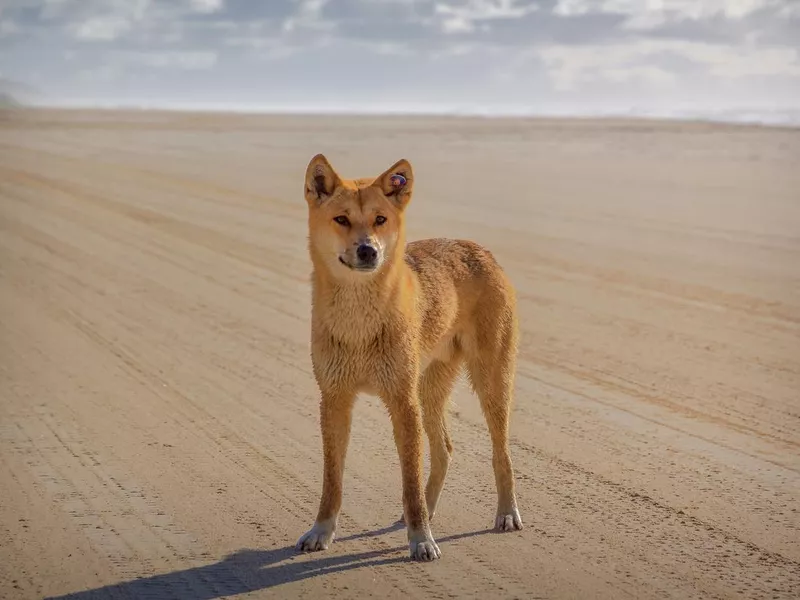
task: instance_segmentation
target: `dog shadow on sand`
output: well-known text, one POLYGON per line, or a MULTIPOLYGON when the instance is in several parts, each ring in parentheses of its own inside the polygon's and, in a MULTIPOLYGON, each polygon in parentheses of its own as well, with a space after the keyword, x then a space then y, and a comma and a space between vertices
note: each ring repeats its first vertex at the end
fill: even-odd
MULTIPOLYGON (((257 550, 243 549, 218 562, 207 565, 134 580, 50 598, 49 600, 98 600, 110 598, 122 598, 160 600, 208 600, 267 589, 289 583, 340 572, 375 566, 409 562, 407 546, 342 555, 330 555, 325 553, 301 554, 293 545, 271 550, 257 550)), ((381 536, 404 528, 404 524, 400 520, 392 525, 376 530, 335 539, 336 546, 348 541, 381 536)), ((491 528, 439 538, 437 542, 441 543, 491 533, 491 528)))

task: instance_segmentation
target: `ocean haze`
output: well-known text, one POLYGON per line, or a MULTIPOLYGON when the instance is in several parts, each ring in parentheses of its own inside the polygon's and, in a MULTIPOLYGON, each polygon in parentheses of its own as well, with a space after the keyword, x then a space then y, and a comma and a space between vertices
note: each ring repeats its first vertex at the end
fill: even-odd
POLYGON ((800 3, 787 0, 639 0, 491 0, 277 0, 259 3, 240 0, 5 0, 0 11, 0 78, 23 83, 42 91, 35 101, 52 105, 298 112, 366 112, 504 115, 644 115, 797 123, 800 104, 800 3))

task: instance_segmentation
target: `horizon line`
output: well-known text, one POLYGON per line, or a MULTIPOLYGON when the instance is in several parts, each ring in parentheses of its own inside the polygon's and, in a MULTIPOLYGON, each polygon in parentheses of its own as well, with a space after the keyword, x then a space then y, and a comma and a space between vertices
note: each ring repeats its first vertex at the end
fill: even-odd
POLYGON ((398 107, 333 107, 227 103, 124 102, 97 102, 77 100, 58 102, 30 102, 6 108, 14 110, 28 109, 165 112, 291 116, 370 117, 413 117, 511 119, 625 119, 659 121, 674 121, 800 128, 800 108, 785 107, 771 108, 743 108, 720 109, 682 108, 670 110, 632 107, 627 109, 569 110, 514 108, 501 109, 488 107, 423 105, 398 107))

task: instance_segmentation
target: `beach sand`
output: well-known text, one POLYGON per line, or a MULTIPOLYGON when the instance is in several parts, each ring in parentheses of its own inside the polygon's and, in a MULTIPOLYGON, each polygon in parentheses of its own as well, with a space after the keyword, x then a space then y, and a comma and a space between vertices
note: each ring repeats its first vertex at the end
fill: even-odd
POLYGON ((800 130, 694 123, 606 120, 306 117, 174 113, 31 110, 0 112, 0 598, 73 597, 252 598, 796 598, 800 587, 800 130), (403 156, 415 165, 415 195, 408 213, 409 239, 444 236, 474 239, 492 250, 517 287, 522 331, 511 444, 524 531, 492 534, 496 501, 489 439, 476 397, 459 381, 449 414, 455 455, 433 526, 444 557, 431 565, 409 562, 405 530, 394 524, 402 509, 399 466, 388 417, 380 401, 365 395, 356 406, 338 538, 328 552, 297 556, 293 544, 313 523, 321 488, 322 462, 317 393, 310 362, 310 292, 303 176, 308 159, 323 151, 344 177, 375 176, 403 156))

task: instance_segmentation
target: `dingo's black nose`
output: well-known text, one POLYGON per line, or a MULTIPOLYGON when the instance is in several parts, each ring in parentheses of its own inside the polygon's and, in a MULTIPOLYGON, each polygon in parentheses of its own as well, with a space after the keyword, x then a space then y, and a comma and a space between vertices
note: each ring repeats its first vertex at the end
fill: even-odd
POLYGON ((377 258, 377 250, 373 247, 366 244, 362 244, 358 246, 356 253, 358 258, 362 263, 371 264, 375 262, 377 258))

